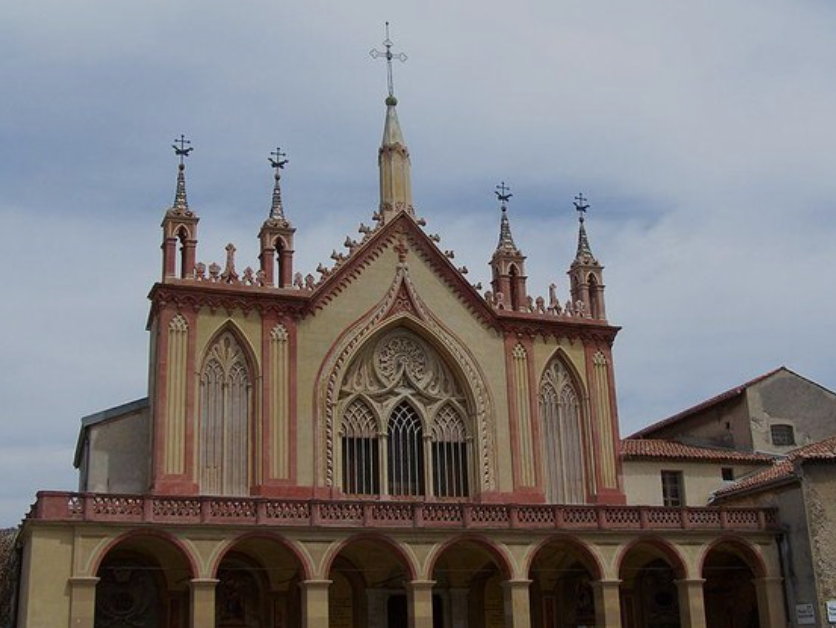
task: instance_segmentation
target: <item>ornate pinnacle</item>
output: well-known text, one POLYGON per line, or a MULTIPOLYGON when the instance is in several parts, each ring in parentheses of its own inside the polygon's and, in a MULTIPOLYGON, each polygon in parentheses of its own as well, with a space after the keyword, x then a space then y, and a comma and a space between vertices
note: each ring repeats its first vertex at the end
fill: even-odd
POLYGON ((180 138, 175 139, 172 145, 176 155, 179 159, 177 182, 174 203, 172 209, 176 212, 189 212, 185 182, 185 159, 195 149, 190 146, 191 141, 185 138, 185 134, 181 134, 180 138))
POLYGON ((282 203, 280 185, 281 171, 290 161, 285 159, 286 155, 277 147, 275 151, 271 152, 271 157, 268 158, 272 168, 275 170, 274 179, 274 185, 271 208, 269 216, 269 219, 285 221, 282 203))
POLYGON ((500 202, 501 208, 501 213, 500 234, 497 249, 518 253, 518 250, 514 242, 507 213, 507 208, 508 202, 513 195, 503 181, 496 188, 495 194, 500 202))
POLYGON ((574 205, 579 217, 579 231, 578 244, 576 256, 576 261, 581 261, 594 262, 595 258, 591 250, 587 234, 585 228, 585 215, 590 206, 582 193, 577 195, 574 200, 574 205))

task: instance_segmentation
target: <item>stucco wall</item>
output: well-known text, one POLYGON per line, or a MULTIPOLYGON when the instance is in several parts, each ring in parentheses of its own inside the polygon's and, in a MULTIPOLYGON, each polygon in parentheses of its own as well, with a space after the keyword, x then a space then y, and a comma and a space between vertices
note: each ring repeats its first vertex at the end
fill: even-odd
POLYGON ((824 603, 828 600, 836 600, 836 466, 831 462, 808 462, 804 464, 803 471, 805 480, 803 484, 809 532, 812 563, 815 575, 815 582, 819 608, 823 610, 824 603))
POLYGON ((730 448, 749 451, 753 448, 748 420, 748 412, 745 395, 741 395, 726 402, 709 408, 687 419, 654 432, 650 437, 677 440, 685 443, 706 446, 730 448))
POLYGON ((823 439, 836 433, 836 395, 813 383, 791 372, 783 370, 751 387, 748 391, 750 420, 755 450, 783 453, 795 448, 823 439), (776 446, 772 443, 770 431, 771 425, 793 425, 795 432, 795 445, 786 447, 776 446))
POLYGON ((663 505, 661 475, 661 471, 680 471, 683 477, 686 506, 703 506, 707 504, 711 492, 724 485, 721 474, 722 467, 731 467, 734 471, 734 477, 739 478, 764 466, 754 465, 736 465, 712 462, 693 462, 642 460, 624 460, 622 464, 627 505, 663 505))
POLYGON ((23 627, 35 627, 70 626, 70 588, 69 579, 73 574, 74 529, 68 525, 59 527, 41 527, 30 529, 24 552, 18 614, 19 625, 23 627))
POLYGON ((82 459, 81 490, 96 492, 125 493, 145 493, 149 486, 150 442, 150 409, 146 406, 142 410, 117 417, 91 426, 87 428, 87 440, 84 446, 84 454, 82 459))

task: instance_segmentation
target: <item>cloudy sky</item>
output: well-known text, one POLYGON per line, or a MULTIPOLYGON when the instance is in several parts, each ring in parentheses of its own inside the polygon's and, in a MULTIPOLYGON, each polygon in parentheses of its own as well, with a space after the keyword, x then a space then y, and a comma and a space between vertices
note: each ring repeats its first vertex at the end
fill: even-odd
POLYGON ((605 265, 609 320, 623 327, 615 348, 623 434, 782 364, 836 389, 835 281, 836 201, 836 5, 830 0, 750 0, 674 3, 662 0, 578 0, 418 2, 208 2, 204 0, 37 0, 5 3, 0 24, 0 259, 4 297, 0 302, 0 526, 17 523, 39 488, 70 489, 76 482, 71 463, 80 416, 144 396, 147 370, 146 295, 159 273, 159 221, 173 194, 175 167, 170 141, 182 132, 195 142, 188 174, 189 202, 202 218, 199 259, 221 261, 227 241, 239 246, 239 265, 255 264, 257 230, 268 209, 271 179, 266 156, 278 143, 291 157, 284 181, 285 208, 297 227, 297 268, 310 272, 376 208, 376 152, 384 118, 385 68, 367 54, 381 43, 385 19, 393 24, 392 38, 410 59, 395 69, 400 118, 412 153, 415 205, 477 280, 488 281, 487 261, 496 242, 498 214, 491 190, 502 179, 513 187, 511 217, 516 241, 528 256, 529 290, 540 295, 555 280, 563 296, 576 236, 572 197, 582 190, 593 204, 588 223, 593 249, 605 265))

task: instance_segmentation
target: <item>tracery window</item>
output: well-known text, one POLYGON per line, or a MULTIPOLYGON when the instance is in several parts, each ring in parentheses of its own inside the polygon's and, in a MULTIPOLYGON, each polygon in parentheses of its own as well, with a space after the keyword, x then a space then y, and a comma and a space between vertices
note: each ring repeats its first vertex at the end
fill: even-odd
POLYGON ((361 400, 357 399, 350 404, 344 415, 342 436, 342 468, 345 492, 349 494, 379 494, 379 465, 377 421, 371 409, 361 400))
POLYGON ((429 493, 442 497, 468 497, 470 470, 469 405, 463 390, 449 368, 431 346, 408 329, 395 329, 359 351, 348 368, 340 389, 340 422, 342 487, 345 493, 358 495, 383 493, 398 496, 423 496, 429 493))
POLYGON ((442 497, 461 497, 468 496, 467 457, 467 439, 465 425, 459 412, 449 404, 441 408, 435 419, 432 436, 432 446, 434 481, 434 495, 442 497))
POLYGON ((548 503, 585 503, 585 490, 582 431, 581 426, 582 415, 578 392, 568 371, 561 359, 555 358, 549 364, 543 376, 540 389, 540 415, 544 430, 546 494, 548 503))
POLYGON ((424 473, 423 430, 420 418, 415 410, 406 402, 401 402, 394 410, 389 420, 388 453, 388 476, 389 494, 394 495, 400 495, 417 496, 424 495, 424 473))
POLYGON ((249 478, 250 466, 249 453, 252 394, 251 378, 245 354, 232 332, 224 332, 213 345, 208 354, 201 372, 200 382, 199 461, 200 490, 204 494, 227 495, 245 495, 249 493, 249 478))

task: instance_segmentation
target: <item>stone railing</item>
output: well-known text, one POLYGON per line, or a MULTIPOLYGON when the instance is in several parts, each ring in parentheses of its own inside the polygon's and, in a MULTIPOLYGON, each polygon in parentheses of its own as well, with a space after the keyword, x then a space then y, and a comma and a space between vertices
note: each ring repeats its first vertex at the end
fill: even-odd
POLYGON ((443 529, 447 528, 596 530, 769 530, 778 528, 776 509, 695 507, 673 508, 649 506, 484 504, 448 502, 313 500, 192 496, 165 496, 54 492, 43 491, 37 494, 37 500, 27 516, 30 520, 128 523, 254 525, 295 527, 394 528, 443 529))

